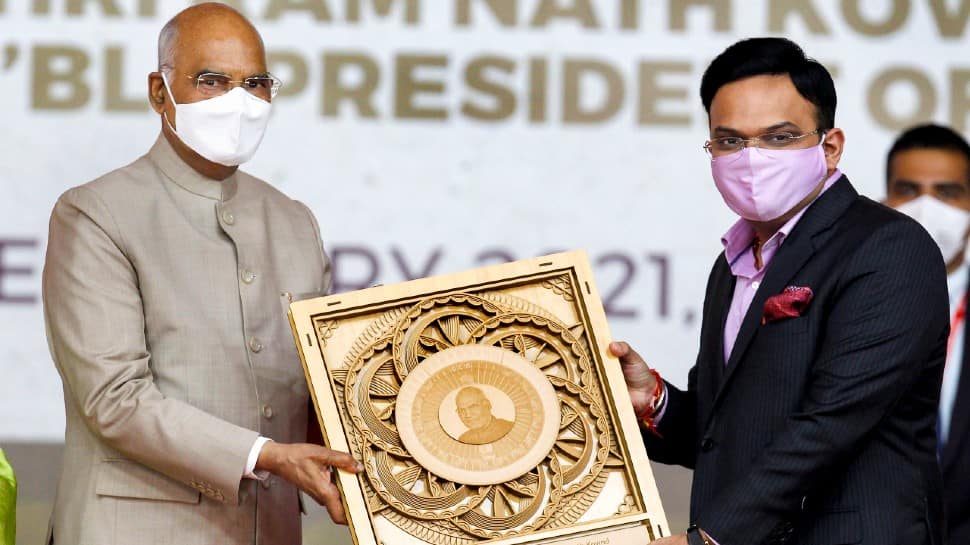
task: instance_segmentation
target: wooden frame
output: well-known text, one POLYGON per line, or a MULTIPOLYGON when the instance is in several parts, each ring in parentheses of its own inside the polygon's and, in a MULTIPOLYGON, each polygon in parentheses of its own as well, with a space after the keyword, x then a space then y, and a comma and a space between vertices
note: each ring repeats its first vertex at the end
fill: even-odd
POLYGON ((290 319, 325 440, 330 448, 350 452, 366 466, 360 476, 339 472, 338 481, 356 545, 387 545, 403 543, 438 543, 450 545, 552 543, 567 545, 647 542, 670 533, 618 362, 608 352, 609 328, 585 252, 575 251, 454 274, 291 303, 290 319))

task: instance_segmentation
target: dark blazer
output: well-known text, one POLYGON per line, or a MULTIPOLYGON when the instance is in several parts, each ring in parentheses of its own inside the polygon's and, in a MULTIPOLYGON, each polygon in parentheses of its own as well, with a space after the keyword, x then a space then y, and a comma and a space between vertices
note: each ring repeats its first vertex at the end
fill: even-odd
POLYGON ((961 363, 962 365, 956 398, 953 409, 947 443, 944 447, 941 462, 946 503, 948 543, 952 545, 970 544, 970 341, 970 330, 964 336, 964 349, 961 363))
POLYGON ((668 406, 658 428, 662 438, 643 433, 651 459, 695 468, 690 519, 723 545, 786 543, 801 545, 938 545, 942 543, 942 481, 936 457, 936 417, 949 325, 945 266, 937 246, 915 221, 857 194, 844 176, 811 205, 776 253, 746 315, 727 365, 723 355, 723 329, 736 282, 722 253, 715 262, 706 291, 698 359, 689 374, 687 392, 668 385, 668 406), (761 324, 766 299, 789 286, 811 287, 814 297, 799 317, 761 324))

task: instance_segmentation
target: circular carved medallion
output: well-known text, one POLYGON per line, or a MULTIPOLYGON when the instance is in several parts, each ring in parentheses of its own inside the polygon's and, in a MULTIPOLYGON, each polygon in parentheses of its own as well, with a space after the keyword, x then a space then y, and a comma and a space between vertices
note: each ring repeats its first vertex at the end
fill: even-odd
POLYGON ((495 346, 466 345, 445 349, 428 357, 413 369, 401 385, 397 398, 397 425, 401 440, 415 460, 434 474, 454 482, 470 485, 489 485, 513 480, 535 468, 553 449, 560 431, 561 410, 555 390, 543 373, 521 355, 495 346))
MULTIPOLYGON (((424 542, 446 545, 473 545, 484 539, 496 539, 526 534, 544 528, 560 528, 578 521, 588 511, 613 475, 623 477, 621 455, 614 442, 599 380, 593 368, 587 335, 581 324, 568 326, 535 304, 503 293, 478 294, 457 292, 433 297, 384 312, 357 337, 345 360, 345 368, 331 372, 338 389, 338 404, 346 413, 351 451, 365 463, 363 485, 371 513, 424 542), (558 428, 551 448, 541 440, 522 439, 522 425, 541 421, 537 414, 552 415, 544 421, 558 428), (445 370, 459 363, 476 363, 473 367, 502 377, 515 370, 511 386, 490 376, 464 373, 450 378, 445 370), (550 385, 558 401, 540 410, 520 401, 523 389, 531 400, 548 398, 548 390, 541 396, 536 392, 550 385), (468 477, 485 459, 487 472, 498 468, 502 475, 487 479, 468 477), (526 462, 509 469, 505 453, 539 461, 523 472, 526 462), (454 459, 454 452, 471 454, 454 459), (432 376, 438 379, 425 388, 432 376)), ((545 286, 572 301, 561 288, 567 279, 545 286)), ((320 332, 332 327, 320 322, 320 332)))

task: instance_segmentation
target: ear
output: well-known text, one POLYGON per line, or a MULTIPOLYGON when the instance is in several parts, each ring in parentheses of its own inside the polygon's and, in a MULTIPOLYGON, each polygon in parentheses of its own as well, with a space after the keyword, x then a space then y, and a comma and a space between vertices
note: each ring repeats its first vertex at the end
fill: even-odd
POLYGON ((161 114, 165 109, 166 103, 168 99, 167 91, 161 76, 160 72, 151 72, 148 76, 148 98, 151 106, 155 112, 161 114))
POLYGON ((826 131, 823 146, 823 150, 825 155, 827 166, 827 176, 831 176, 837 167, 841 157, 845 140, 844 132, 839 128, 833 128, 826 131))

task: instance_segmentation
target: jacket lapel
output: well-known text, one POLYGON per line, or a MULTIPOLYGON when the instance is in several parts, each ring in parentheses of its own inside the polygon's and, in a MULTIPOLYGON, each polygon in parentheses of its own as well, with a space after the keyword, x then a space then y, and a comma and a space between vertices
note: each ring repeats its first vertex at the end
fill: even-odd
MULTIPOLYGON (((782 244, 775 255, 746 313, 715 397, 714 404, 718 403, 735 372, 740 367, 747 348, 755 337, 760 327, 765 303, 770 296, 780 293, 817 250, 813 238, 827 230, 848 208, 858 196, 844 175, 811 205, 782 244)), ((727 298, 726 305, 731 305, 731 299, 727 298)), ((720 331, 723 339, 723 323, 720 331)))
POLYGON ((736 280, 732 273, 723 253, 722 253, 709 295, 712 299, 709 303, 709 314, 706 318, 712 326, 707 331, 708 338, 704 339, 704 352, 701 362, 711 362, 713 372, 709 375, 712 379, 709 384, 708 395, 713 396, 723 377, 725 365, 724 344, 724 328, 735 288, 736 280))

